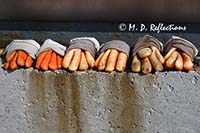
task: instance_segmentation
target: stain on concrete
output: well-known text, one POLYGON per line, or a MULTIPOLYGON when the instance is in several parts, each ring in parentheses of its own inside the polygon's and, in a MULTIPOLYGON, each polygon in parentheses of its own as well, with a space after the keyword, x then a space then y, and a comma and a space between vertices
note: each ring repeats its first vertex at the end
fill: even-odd
POLYGON ((56 93, 57 101, 57 108, 58 124, 58 128, 64 132, 67 132, 67 126, 66 126, 68 122, 68 119, 66 109, 67 105, 66 100, 68 100, 64 97, 66 97, 66 90, 65 85, 67 82, 65 75, 66 74, 58 74, 60 75, 56 75, 54 81, 54 89, 56 93))
POLYGON ((35 71, 34 70, 30 73, 29 94, 29 102, 34 101, 37 99, 34 105, 29 105, 29 112, 34 122, 33 127, 38 128, 44 132, 48 131, 63 132, 99 132, 97 131, 106 132, 141 132, 140 128, 140 120, 142 116, 138 101, 139 100, 134 87, 126 73, 111 73, 113 74, 106 73, 95 75, 97 74, 91 72, 87 73, 83 72, 82 74, 78 73, 70 73, 62 71, 61 73, 45 72, 46 73, 35 71))
POLYGON ((53 72, 47 72, 43 73, 34 70, 30 72, 29 81, 28 102, 29 100, 30 104, 27 108, 28 108, 28 111, 31 116, 33 122, 32 125, 35 129, 31 129, 34 131, 46 132, 50 131, 57 132, 82 132, 80 121, 80 89, 75 75, 70 73, 64 72, 57 74, 53 72))
POLYGON ((83 128, 83 132, 98 132, 102 133, 107 132, 136 132, 141 133, 140 126, 140 120, 142 117, 140 105, 138 104, 139 100, 137 95, 136 90, 132 84, 126 73, 119 73, 115 72, 111 73, 106 73, 102 72, 98 73, 90 71, 87 73, 81 73, 77 76, 80 87, 81 103, 81 122, 84 121, 83 128))
POLYGON ((166 132, 200 132, 200 117, 199 113, 200 111, 199 102, 200 92, 199 88, 200 84, 200 75, 193 71, 189 72, 164 72, 146 75, 142 75, 130 73, 122 73, 114 72, 110 73, 91 71, 70 73, 61 70, 54 72, 49 71, 43 72, 31 69, 20 69, 9 73, 0 68, 0 83, 2 87, 0 96, 1 100, 0 104, 2 108, 0 108, 0 122, 2 126, 0 128, 2 132, 56 132, 60 133, 67 132, 101 133, 110 132, 122 133, 127 132, 145 133, 166 132), (8 84, 6 81, 10 81, 8 84))
POLYGON ((57 100, 57 107, 58 125, 58 129, 63 132, 81 132, 81 127, 79 119, 80 119, 80 95, 78 83, 75 76, 72 74, 64 72, 64 73, 57 74, 55 75, 54 84, 54 89, 56 94, 57 100))
POLYGON ((44 131, 46 127, 46 121, 45 121, 41 118, 45 118, 45 108, 46 104, 45 94, 45 77, 43 73, 40 73, 35 71, 31 71, 29 77, 29 88, 27 94, 28 100, 28 114, 31 115, 32 121, 32 125, 31 129, 34 131, 35 130, 44 131))
POLYGON ((131 82, 129 78, 126 74, 127 73, 116 73, 112 76, 114 77, 110 77, 110 82, 108 88, 108 92, 110 92, 109 99, 116 100, 111 104, 114 104, 110 107, 115 107, 109 111, 114 112, 116 113, 114 113, 109 116, 110 121, 109 123, 113 129, 112 133, 113 132, 117 132, 121 133, 126 132, 134 132, 141 133, 140 120, 142 119, 141 110, 141 109, 138 103, 139 98, 136 93, 135 88, 131 82), (116 106, 117 106, 121 107, 117 110, 115 110, 116 106))
POLYGON ((75 116, 75 123, 77 127, 76 131, 77 133, 82 132, 81 126, 80 123, 80 101, 81 103, 80 98, 80 88, 77 80, 75 75, 71 75, 71 77, 70 82, 72 83, 71 86, 72 94, 72 98, 73 102, 72 103, 73 106, 72 107, 73 112, 75 116))

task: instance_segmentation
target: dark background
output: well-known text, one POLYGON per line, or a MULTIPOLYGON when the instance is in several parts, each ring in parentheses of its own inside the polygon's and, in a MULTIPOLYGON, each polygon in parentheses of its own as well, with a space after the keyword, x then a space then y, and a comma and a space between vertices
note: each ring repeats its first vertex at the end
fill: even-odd
POLYGON ((34 20, 39 21, 110 21, 127 21, 142 22, 140 21, 147 22, 160 22, 158 21, 167 22, 176 22, 193 23, 200 22, 200 0, 149 0, 151 1, 143 0, 0 0, 0 20, 21 20, 30 21, 34 20))

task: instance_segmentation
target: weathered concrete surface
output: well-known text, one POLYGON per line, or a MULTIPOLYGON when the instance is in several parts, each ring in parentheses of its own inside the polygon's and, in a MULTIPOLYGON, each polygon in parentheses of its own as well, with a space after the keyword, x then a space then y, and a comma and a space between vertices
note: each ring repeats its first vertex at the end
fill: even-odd
POLYGON ((1 131, 8 132, 19 132, 23 131, 26 132, 30 131, 37 132, 111 132, 125 132, 140 131, 140 128, 136 128, 140 120, 140 112, 138 109, 136 93, 127 75, 125 74, 111 74, 91 72, 85 73, 80 72, 71 74, 66 72, 61 71, 57 73, 49 72, 42 73, 34 70, 17 70, 11 73, 7 73, 1 69, 1 102, 2 106, 1 115, 1 131))
POLYGON ((154 75, 138 76, 134 76, 133 74, 129 74, 129 77, 132 78, 132 81, 135 86, 139 99, 140 99, 138 104, 142 111, 143 118, 140 122, 142 127, 142 132, 153 133, 200 133, 200 99, 199 101, 200 94, 200 76, 195 72, 183 73, 185 72, 164 72, 162 73, 158 73, 154 75))
POLYGON ((0 131, 4 133, 31 132, 66 132, 103 133, 107 132, 120 133, 130 132, 143 133, 200 133, 200 76, 195 72, 167 72, 157 73, 153 75, 141 75, 130 73, 108 73, 91 71, 83 72, 69 73, 65 71, 49 72, 41 72, 31 69, 20 69, 12 72, 8 72, 0 69, 0 131))
MULTIPOLYGON (((151 75, 141 75, 130 73, 107 73, 92 71, 85 72, 69 73, 65 71, 49 72, 39 72, 32 69, 20 69, 12 72, 8 72, 0 68, 0 132, 4 133, 51 132, 61 132, 106 133, 164 133, 200 133, 200 76, 195 72, 164 72, 151 75)), ((137 39, 145 33, 108 33, 78 32, 72 32, 18 31, 0 31, 0 48, 5 48, 8 43, 14 39, 24 39, 33 38, 42 44, 45 39, 52 38, 66 46, 71 38, 79 36, 95 36, 101 43, 114 39, 119 39, 127 41, 131 46, 137 39)), ((193 42, 199 48, 199 34, 177 34, 193 42)), ((164 43, 170 38, 171 34, 152 34, 157 37, 164 43)))

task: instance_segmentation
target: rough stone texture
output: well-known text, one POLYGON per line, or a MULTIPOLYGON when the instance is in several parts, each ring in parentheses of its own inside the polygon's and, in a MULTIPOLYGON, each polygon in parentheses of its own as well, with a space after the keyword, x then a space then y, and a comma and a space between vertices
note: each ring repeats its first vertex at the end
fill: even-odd
MULTIPOLYGON (((92 71, 71 73, 64 71, 48 72, 42 72, 31 69, 20 69, 12 72, 4 70, 0 67, 0 132, 5 133, 50 132, 61 132, 106 133, 167 133, 200 133, 200 77, 198 73, 193 71, 188 73, 184 72, 165 72, 147 75, 141 75, 130 73, 108 73, 92 71)), ((63 44, 67 45, 68 40, 74 37, 81 36, 93 36, 102 42, 108 41, 114 39, 121 39, 126 41, 131 45, 140 36, 145 35, 138 33, 131 34, 129 33, 94 33, 84 32, 74 33, 62 32, 46 32, 16 31, 0 31, 0 47, 3 48, 13 39, 24 39, 31 38, 35 39, 42 44, 45 39, 50 38, 57 40, 63 44)), ((199 34, 177 34, 192 41, 198 46, 199 34)), ((171 34, 155 34, 163 42, 168 40, 171 34)))
POLYGON ((143 118, 141 120, 142 132, 153 133, 196 133, 200 132, 200 103, 199 99, 200 95, 200 76, 195 72, 191 72, 187 73, 183 72, 165 72, 161 73, 157 73, 154 75, 138 76, 140 75, 128 74, 135 87, 139 98, 139 105, 142 111, 143 118))
POLYGON ((65 71, 48 72, 40 72, 32 69, 20 69, 12 72, 8 72, 0 69, 0 116, 0 131, 4 133, 31 132, 66 132, 103 133, 107 132, 120 133, 130 132, 145 133, 196 133, 200 132, 200 82, 200 76, 195 72, 165 72, 147 75, 141 75, 130 73, 119 73, 115 72, 111 73, 97 72, 93 71, 69 73, 65 71))

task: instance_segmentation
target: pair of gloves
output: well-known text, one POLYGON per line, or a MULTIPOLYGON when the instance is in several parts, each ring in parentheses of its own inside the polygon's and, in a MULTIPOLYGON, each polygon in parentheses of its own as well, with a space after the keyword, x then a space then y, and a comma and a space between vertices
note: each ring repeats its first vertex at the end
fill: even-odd
POLYGON ((21 67, 24 68, 30 68, 33 64, 33 60, 37 58, 36 65, 34 66, 38 69, 45 70, 51 69, 49 70, 55 70, 61 68, 62 64, 62 56, 64 56, 66 48, 60 44, 50 39, 47 39, 41 47, 40 46, 36 41, 32 40, 13 40, 6 48, 6 61, 4 65, 4 69, 9 70, 14 70, 21 67))
POLYGON ((7 46, 5 50, 6 52, 6 63, 4 65, 4 69, 9 70, 7 69, 13 70, 18 69, 16 68, 23 67, 30 68, 32 66, 33 60, 34 58, 35 60, 35 55, 38 51, 40 47, 40 46, 36 41, 32 40, 14 40, 7 46))
POLYGON ((71 40, 70 39, 70 44, 62 62, 63 68, 68 70, 71 71, 81 70, 82 71, 87 70, 94 67, 95 60, 94 58, 96 54, 99 49, 100 45, 98 41, 95 38, 91 37, 82 37, 80 38, 75 38, 71 40))
POLYGON ((134 46, 132 51, 132 55, 133 59, 132 60, 131 70, 134 72, 141 72, 145 74, 147 74, 153 71, 153 70, 158 71, 163 71, 164 69, 169 70, 174 70, 174 69, 179 71, 184 70, 188 71, 193 69, 193 61, 198 52, 197 48, 190 42, 182 38, 174 36, 163 46, 163 45, 160 41, 153 37, 146 34, 143 38, 139 38, 135 45, 134 46), (160 54, 164 51, 164 57, 160 54), (164 50, 163 49, 164 46, 164 50))
POLYGON ((102 71, 111 72, 115 70, 121 72, 125 70, 129 55, 130 49, 129 45, 126 42, 118 40, 114 40, 107 42, 104 44, 102 44, 102 48, 101 49, 98 57, 95 63, 95 65, 99 71, 102 71))
POLYGON ((6 62, 3 67, 7 70, 9 69, 14 70, 20 67, 24 67, 27 68, 31 67, 33 63, 33 59, 36 59, 35 68, 41 70, 55 70, 63 68, 70 71, 83 70, 81 71, 96 67, 100 71, 104 71, 111 72, 115 70, 120 71, 125 71, 126 65, 128 58, 130 49, 128 44, 122 41, 118 40, 114 40, 103 44, 101 48, 99 42, 95 38, 89 37, 82 37, 80 38, 75 38, 70 40, 70 44, 67 50, 64 46, 48 38, 41 47, 38 43, 33 40, 14 40, 7 46, 6 51, 7 52, 6 57, 6 62), (99 56, 95 62, 95 56, 100 49, 99 56))
POLYGON ((35 68, 41 70, 45 71, 50 70, 55 71, 53 70, 61 69, 62 67, 63 56, 64 56, 66 49, 66 47, 50 39, 47 39, 41 47, 37 53, 36 56, 37 59, 36 60, 35 68))
POLYGON ((104 71, 111 72, 115 70, 119 71, 121 72, 125 70, 128 57, 130 49, 128 44, 122 41, 118 40, 113 40, 101 45, 101 49, 99 43, 95 38, 85 37, 83 38, 77 38, 73 39, 70 41, 70 45, 64 57, 63 62, 63 67, 71 71, 82 70, 87 70, 88 68, 92 68, 96 67, 99 71, 104 71), (96 62, 95 60, 95 56, 98 52, 99 53, 96 62))

